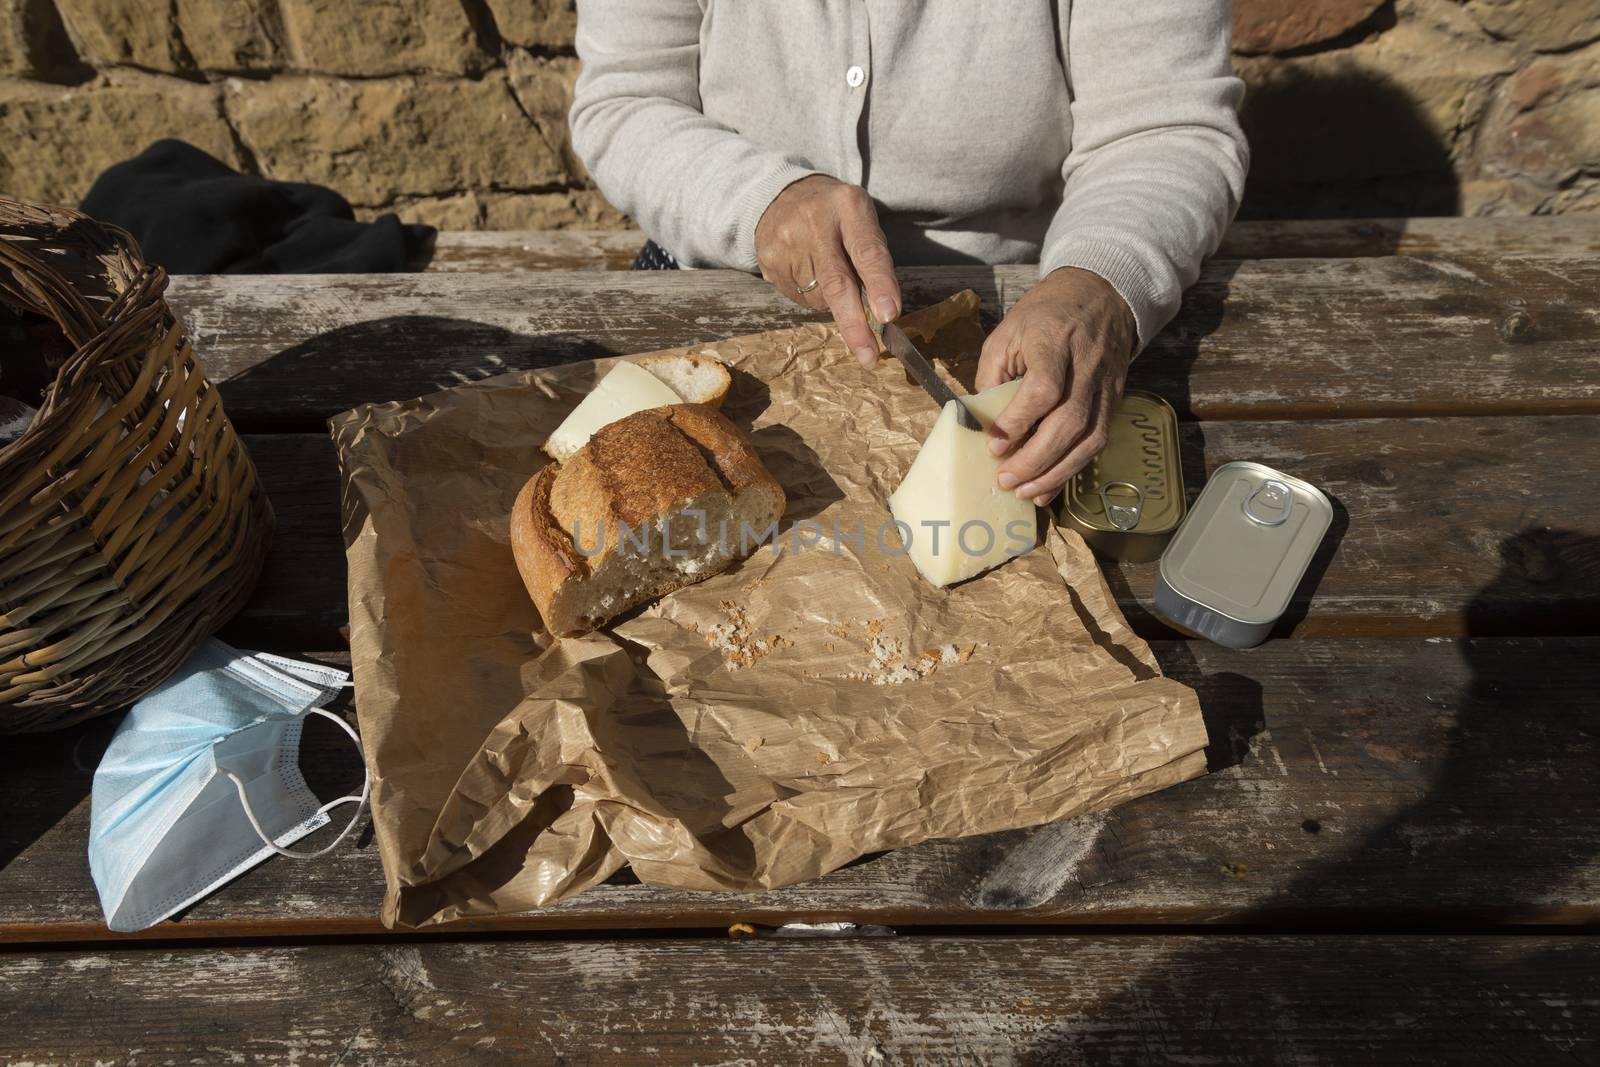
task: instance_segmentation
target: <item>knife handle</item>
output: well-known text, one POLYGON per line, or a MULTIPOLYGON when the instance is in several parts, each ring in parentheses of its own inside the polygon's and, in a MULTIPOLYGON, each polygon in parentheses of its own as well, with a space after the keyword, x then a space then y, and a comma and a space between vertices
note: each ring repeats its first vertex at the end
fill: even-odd
POLYGON ((883 324, 879 320, 872 307, 866 291, 863 285, 860 289, 860 301, 869 327, 878 341, 880 349, 884 348, 882 338, 883 324))

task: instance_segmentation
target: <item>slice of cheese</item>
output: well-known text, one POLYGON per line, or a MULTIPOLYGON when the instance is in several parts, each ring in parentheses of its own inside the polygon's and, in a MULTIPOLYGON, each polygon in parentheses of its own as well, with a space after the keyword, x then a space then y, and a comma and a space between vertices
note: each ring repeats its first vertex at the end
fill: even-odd
POLYGON ((564 420, 545 442, 544 450, 557 460, 564 461, 582 448, 593 434, 602 427, 634 413, 652 408, 683 403, 683 398, 656 376, 632 363, 622 362, 616 365, 564 420))
MULTIPOLYGON (((903 539, 909 530, 909 557, 924 578, 939 588, 970 578, 1037 546, 1037 508, 996 485, 996 476, 1001 460, 989 454, 988 434, 960 427, 954 401, 947 403, 902 482, 889 501, 892 516, 906 527, 900 530, 903 539)), ((986 430, 1020 387, 1020 378, 963 400, 986 430)))

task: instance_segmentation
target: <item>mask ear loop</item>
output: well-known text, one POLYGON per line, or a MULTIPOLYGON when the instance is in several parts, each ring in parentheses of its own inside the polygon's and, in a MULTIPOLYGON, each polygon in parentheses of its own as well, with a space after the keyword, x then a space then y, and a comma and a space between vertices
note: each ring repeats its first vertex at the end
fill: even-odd
POLYGON ((314 815, 321 815, 340 805, 355 802, 357 809, 344 829, 332 842, 314 852, 295 852, 279 846, 266 834, 251 807, 242 779, 232 770, 224 770, 225 775, 234 783, 249 822, 264 844, 276 854, 292 859, 310 859, 324 855, 339 846, 352 832, 368 799, 370 790, 370 775, 358 735, 343 719, 320 708, 310 708, 309 712, 324 716, 339 726, 356 745, 363 762, 364 780, 360 794, 340 797, 321 806, 314 815))

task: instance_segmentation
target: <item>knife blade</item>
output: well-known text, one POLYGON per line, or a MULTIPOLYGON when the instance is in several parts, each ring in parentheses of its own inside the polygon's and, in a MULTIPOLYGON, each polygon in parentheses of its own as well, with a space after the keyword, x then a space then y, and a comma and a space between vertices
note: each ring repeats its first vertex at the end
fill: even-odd
POLYGON ((958 424, 966 429, 982 432, 982 424, 962 400, 938 376, 930 361, 921 353, 900 328, 892 323, 880 323, 863 298, 869 325, 881 338, 885 347, 901 362, 911 376, 942 408, 949 401, 956 401, 958 424))

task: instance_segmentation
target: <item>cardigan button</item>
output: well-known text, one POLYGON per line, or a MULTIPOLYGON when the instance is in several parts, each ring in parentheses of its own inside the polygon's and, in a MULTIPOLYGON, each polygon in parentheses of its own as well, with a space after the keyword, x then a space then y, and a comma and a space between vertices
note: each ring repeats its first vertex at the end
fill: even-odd
POLYGON ((860 65, 853 65, 846 71, 846 80, 849 87, 854 88, 860 87, 865 82, 865 71, 860 65))

